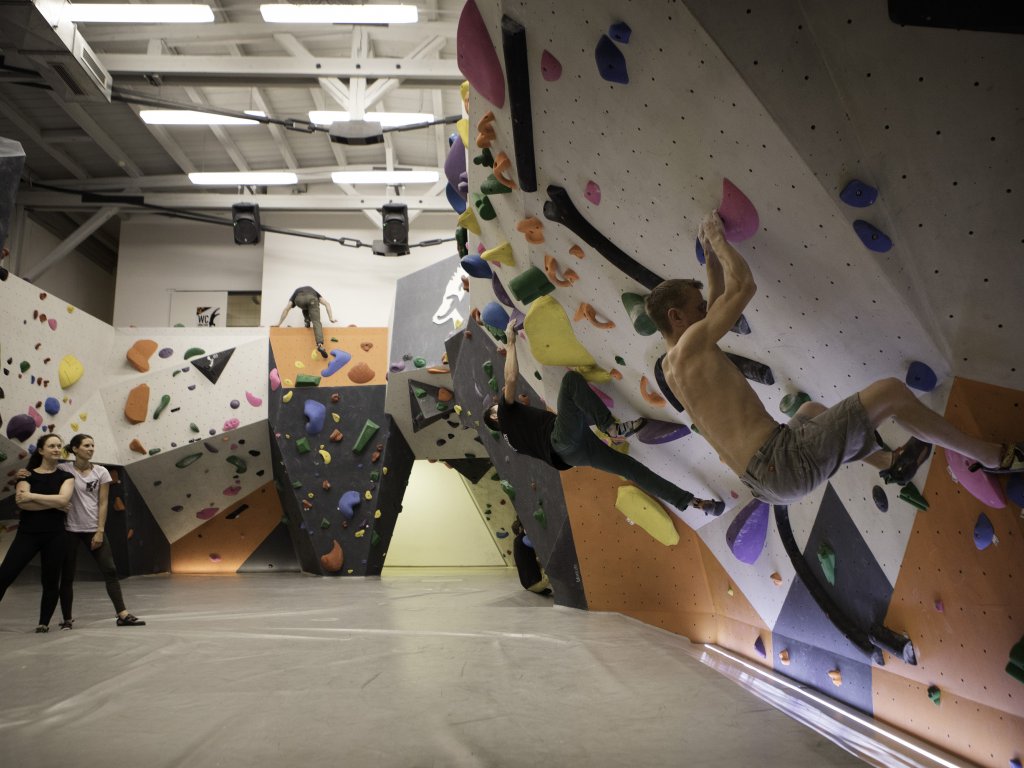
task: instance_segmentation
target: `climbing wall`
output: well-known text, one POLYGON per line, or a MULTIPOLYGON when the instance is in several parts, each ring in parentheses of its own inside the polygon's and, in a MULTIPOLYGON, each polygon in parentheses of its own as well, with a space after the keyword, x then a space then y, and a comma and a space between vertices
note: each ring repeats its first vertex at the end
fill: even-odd
MULTIPOLYGON (((1018 197, 1024 185, 1024 165, 1012 139, 1022 105, 1018 36, 900 27, 887 21, 884 3, 851 9, 830 3, 764 8, 728 2, 653 2, 625 9, 619 3, 469 0, 459 21, 459 63, 468 80, 466 116, 448 166, 474 317, 497 332, 513 317, 524 331, 518 348, 522 378, 551 403, 566 368, 577 368, 601 390, 617 417, 658 419, 664 441, 631 440, 630 455, 699 496, 722 498, 728 506, 721 517, 668 509, 679 543, 665 548, 615 508, 621 480, 562 475, 588 605, 627 613, 696 638, 715 642, 976 762, 1001 766, 1024 751, 1024 688, 1002 668, 1024 631, 1024 597, 1005 580, 1021 539, 1020 485, 1008 486, 1009 503, 987 513, 995 544, 967 487, 949 485, 946 453, 938 449, 907 490, 878 486, 877 472, 863 465, 844 467, 815 493, 782 511, 758 504, 664 397, 653 368, 665 345, 640 312, 642 297, 663 277, 703 277, 695 230, 705 212, 718 207, 733 242, 748 259, 760 290, 722 346, 735 356, 770 413, 783 422, 783 397, 803 392, 828 406, 882 377, 906 378, 926 405, 955 418, 967 402, 983 402, 993 417, 961 420, 965 430, 994 439, 1021 439, 1019 407, 1024 371, 1011 334, 1024 318, 1016 293, 1024 278, 1018 197), (954 580, 940 600, 966 616, 955 622, 920 591, 940 585, 947 570, 954 580), (995 393, 970 387, 967 378, 1006 388, 995 393), (975 568, 939 564, 976 559, 975 568)), ((456 372, 456 400, 480 408, 486 389, 468 389, 456 372)), ((890 423, 879 430, 891 446, 908 436, 890 423)))
POLYGON ((325 575, 372 575, 381 570, 411 470, 413 454, 391 418, 384 413, 385 385, 376 383, 387 368, 386 329, 349 328, 324 330, 330 358, 313 366, 288 354, 303 354, 308 342, 297 339, 297 332, 309 335, 304 329, 272 329, 271 338, 269 418, 274 440, 272 451, 275 478, 282 491, 283 508, 302 570, 325 575))

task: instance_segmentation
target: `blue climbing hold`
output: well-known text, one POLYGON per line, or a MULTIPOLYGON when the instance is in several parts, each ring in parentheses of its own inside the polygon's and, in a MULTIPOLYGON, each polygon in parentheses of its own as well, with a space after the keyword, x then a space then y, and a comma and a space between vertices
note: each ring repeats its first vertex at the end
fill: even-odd
POLYGON ((932 391, 937 386, 937 377, 934 371, 925 363, 918 361, 913 361, 908 368, 905 381, 908 386, 915 389, 926 392, 932 391))
POLYGON ((596 47, 595 53, 598 70, 601 77, 607 81, 615 83, 628 84, 629 80, 625 59, 622 53, 607 35, 602 35, 596 47))
POLYGON ((689 434, 690 430, 686 425, 652 419, 649 419, 636 435, 640 443, 659 445, 679 439, 689 434))
POLYGON ((875 485, 872 490, 872 498, 875 505, 879 511, 884 513, 888 511, 889 506, 887 496, 884 490, 881 486, 875 485))
POLYGON ((983 550, 993 543, 995 536, 994 528, 991 521, 985 513, 980 513, 974 529, 973 536, 975 545, 978 550, 983 550))
POLYGON ((528 535, 524 535, 522 541, 524 545, 534 550, 534 545, 528 535))
POLYGON ((854 230, 865 246, 872 251, 882 253, 889 251, 893 244, 890 238, 871 224, 862 220, 856 220, 853 224, 854 230))
POLYGON ((447 183, 445 192, 447 200, 455 212, 460 214, 465 211, 467 204, 466 200, 461 197, 456 189, 452 185, 451 183, 447 183))
POLYGON ((497 531, 495 534, 496 538, 503 539, 508 537, 510 532, 502 530, 501 531, 497 531))
POLYGON ((1024 507, 1024 473, 1017 473, 1010 475, 1005 489, 1007 498, 1019 507, 1024 507))
POLYGON ((344 493, 339 500, 338 505, 338 509, 349 522, 353 519, 355 509, 360 503, 362 498, 359 492, 354 490, 349 490, 344 493))
POLYGON ((471 254, 461 259, 460 264, 464 271, 472 277, 479 278, 491 278, 493 273, 489 264, 477 254, 471 254))
POLYGON ((60 409, 60 403, 58 399, 52 396, 45 399, 44 409, 48 415, 55 415, 59 413, 60 409))
POLYGON ((489 302, 483 309, 481 313, 481 319, 488 325, 503 332, 508 325, 509 317, 508 313, 496 302, 489 302))
POLYGON ((706 264, 706 259, 704 251, 699 239, 695 239, 695 251, 698 262, 702 266, 706 264))
POLYGON ((305 429, 308 434, 317 434, 323 429, 326 417, 327 410, 325 405, 313 399, 307 399, 304 404, 303 411, 306 421, 305 429))
POLYGON ((767 654, 765 645, 763 640, 760 635, 755 639, 754 648, 758 655, 763 658, 766 658, 767 654))
POLYGON ((325 378, 331 376, 347 364, 351 359, 352 355, 344 350, 332 349, 330 353, 331 357, 333 358, 326 368, 322 369, 321 376, 325 378))
POLYGON ((876 201, 878 193, 877 189, 857 179, 852 179, 839 194, 841 200, 845 203, 851 206, 861 208, 870 206, 876 201))
POLYGON ((608 34, 612 39, 619 43, 628 44, 631 36, 631 29, 627 23, 619 21, 611 25, 608 34))

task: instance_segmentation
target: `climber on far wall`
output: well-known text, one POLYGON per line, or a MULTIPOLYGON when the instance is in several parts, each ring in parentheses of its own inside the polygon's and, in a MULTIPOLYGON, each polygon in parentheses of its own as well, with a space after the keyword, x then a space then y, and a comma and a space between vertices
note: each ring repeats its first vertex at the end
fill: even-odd
POLYGON ((324 346, 324 340, 322 326, 320 318, 320 307, 321 303, 326 309, 330 322, 336 323, 330 304, 313 288, 309 286, 303 286, 295 289, 282 313, 281 317, 276 326, 281 326, 291 309, 297 307, 302 310, 305 326, 313 328, 317 349, 323 358, 327 358, 328 354, 324 346))
POLYGON ((842 464, 860 459, 876 467, 887 482, 907 483, 929 455, 932 443, 955 451, 976 461, 971 471, 1006 473, 1024 471, 1024 443, 998 444, 967 435, 921 403, 901 380, 891 378, 878 381, 829 408, 814 402, 805 403, 788 424, 779 424, 769 415, 758 396, 717 344, 736 322, 757 291, 750 267, 725 237, 722 221, 715 210, 704 217, 697 234, 706 256, 708 299, 703 298, 699 281, 678 279, 662 281, 646 298, 646 309, 669 347, 661 368, 669 387, 689 413, 699 432, 756 497, 774 504, 787 504, 803 497, 837 471, 842 464), (881 448, 874 430, 890 417, 913 435, 905 445, 893 451, 881 448))
POLYGON ((563 378, 558 392, 557 414, 517 402, 516 389, 519 373, 516 351, 515 320, 510 320, 506 333, 507 340, 503 395, 484 412, 483 421, 490 429, 502 433, 506 441, 516 452, 536 458, 561 471, 577 466, 587 466, 625 477, 647 493, 662 499, 680 510, 692 506, 716 517, 724 511, 724 502, 698 499, 691 493, 662 478, 633 458, 605 444, 589 428, 594 425, 610 437, 613 442, 623 442, 647 424, 644 418, 623 422, 618 421, 578 372, 570 371, 563 378))

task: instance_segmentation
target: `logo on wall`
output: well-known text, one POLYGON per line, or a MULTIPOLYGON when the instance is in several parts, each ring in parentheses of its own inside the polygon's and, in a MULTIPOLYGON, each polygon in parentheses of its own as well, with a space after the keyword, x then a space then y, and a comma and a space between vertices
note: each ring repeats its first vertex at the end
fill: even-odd
POLYGON ((197 325, 201 327, 215 327, 217 319, 221 311, 219 307, 196 307, 196 313, 197 325))

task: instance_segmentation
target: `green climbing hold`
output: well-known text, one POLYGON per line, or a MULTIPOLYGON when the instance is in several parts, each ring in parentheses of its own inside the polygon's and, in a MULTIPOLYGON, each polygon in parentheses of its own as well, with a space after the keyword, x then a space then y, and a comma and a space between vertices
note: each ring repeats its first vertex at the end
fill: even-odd
POLYGON ((449 410, 450 405, 446 402, 439 401, 436 405, 436 411, 443 412, 449 410))
POLYGON ((910 504, 921 511, 929 509, 929 503, 920 493, 913 483, 908 483, 900 489, 899 496, 900 499, 910 504))
POLYGON ((510 482, 506 480, 501 480, 500 485, 502 489, 509 498, 509 500, 514 502, 516 494, 516 492, 514 488, 510 482))
POLYGON ((296 387, 315 387, 319 386, 321 380, 321 376, 306 374, 298 374, 296 378, 296 387))
POLYGON ((30 366, 30 364, 26 361, 22 361, 20 364, 20 369, 22 373, 23 373, 29 370, 30 366))
POLYGON ((0 452, 0 463, 6 462, 7 458, 7 454, 1 451, 0 452))
POLYGON ((543 508, 542 503, 539 503, 537 509, 533 513, 533 517, 542 527, 546 528, 546 514, 543 508))
POLYGON ((230 456, 225 459, 226 461, 234 466, 239 474, 245 473, 247 470, 247 464, 245 460, 238 456, 230 456))
POLYGON ((420 399, 426 396, 426 390, 419 387, 413 386, 413 392, 416 398, 420 399))
POLYGON ((937 706, 941 704, 941 691, 936 685, 931 685, 927 690, 928 697, 937 706))
POLYGON ((620 365, 625 366, 626 364, 625 359, 620 356, 615 356, 615 360, 618 365, 620 365))
POLYGON ((148 450, 148 454, 149 456, 153 456, 161 452, 162 448, 156 447, 158 448, 153 448, 148 450))
POLYGON ((491 377, 488 382, 488 385, 492 392, 497 393, 499 388, 496 378, 491 377))
POLYGON ((374 469, 370 474, 370 478, 371 482, 376 482, 379 480, 380 474, 379 470, 374 469))
POLYGON ((468 247, 468 230, 464 227, 457 227, 455 231, 455 236, 458 254, 461 257, 467 256, 469 252, 468 247))
POLYGON ((481 153, 473 158, 473 164, 480 165, 487 167, 493 167, 494 159, 492 154, 489 148, 484 148, 481 153))
POLYGON ((323 517, 320 524, 321 529, 326 529, 330 527, 330 520, 325 517, 323 517))
POLYGON ((492 429, 488 429, 489 432, 493 440, 500 441, 501 437, 501 432, 492 429))
POLYGON ((190 347, 184 354, 184 359, 188 359, 195 356, 200 355, 204 355, 206 351, 201 348, 195 347, 190 347))
POLYGON ((1024 636, 1022 639, 1011 648, 1008 661, 1005 668, 1006 672, 1020 682, 1024 683, 1024 636))
POLYGON ((420 357, 413 358, 413 363, 416 368, 422 368, 426 366, 427 362, 425 358, 420 357))
POLYGON ((799 408, 804 404, 811 401, 810 396, 804 392, 799 392, 785 395, 780 402, 780 411, 790 418, 794 416, 799 408))
POLYGON ((644 297, 634 293, 622 293, 621 297, 624 307, 633 325, 635 331, 642 336, 650 336, 657 332, 657 327, 646 312, 644 302, 644 297))
POLYGON ((367 419, 353 448, 353 453, 361 453, 379 429, 379 425, 369 419, 367 419))
POLYGON ((189 425, 189 429, 194 433, 199 433, 200 430, 199 430, 198 426, 194 423, 190 423, 189 425))
POLYGON ((482 364, 482 367, 487 376, 493 376, 493 365, 492 361, 488 360, 482 364))
POLYGON ((297 450, 300 454, 305 454, 311 451, 311 447, 307 437, 303 436, 295 440, 295 446, 297 450))
POLYGON ((496 178, 492 172, 484 181, 480 187, 480 192, 485 195, 500 194, 506 194, 512 192, 511 188, 506 186, 496 178))
POLYGON ((159 404, 155 410, 153 414, 153 420, 158 419, 163 411, 169 404, 171 399, 170 395, 164 394, 161 398, 159 404))
POLYGON ((192 453, 178 460, 175 464, 176 467, 180 469, 184 469, 196 461, 203 457, 204 454, 200 453, 192 453))
POLYGON ((823 574, 830 585, 835 586, 836 558, 834 550, 827 543, 823 542, 818 549, 817 555, 823 574))
POLYGON ((538 380, 542 380, 542 377, 539 371, 535 371, 534 374, 535 378, 538 380))
POLYGON ((381 542, 381 538, 377 532, 373 531, 371 534, 371 547, 377 546, 381 542))
POLYGON ((292 481, 291 486, 293 489, 297 489, 302 487, 302 482, 299 480, 296 480, 292 481))
POLYGON ((496 213, 489 199, 486 195, 482 195, 472 192, 471 196, 474 207, 475 207, 477 216, 482 220, 492 220, 496 218, 496 213))
POLYGON ((553 292, 555 287, 548 279, 544 272, 532 265, 530 268, 509 280, 508 285, 513 296, 524 304, 528 304, 536 299, 553 292))

